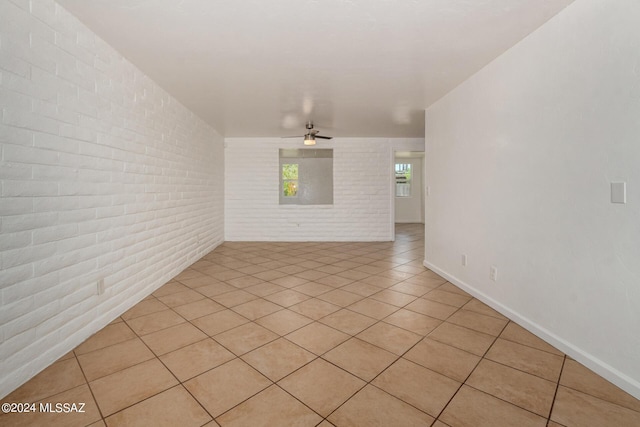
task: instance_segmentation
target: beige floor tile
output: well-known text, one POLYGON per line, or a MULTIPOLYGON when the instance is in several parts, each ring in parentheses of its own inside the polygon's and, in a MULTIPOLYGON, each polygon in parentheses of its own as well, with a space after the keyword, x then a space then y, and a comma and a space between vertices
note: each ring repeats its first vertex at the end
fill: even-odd
POLYGON ((289 307, 289 309, 312 319, 317 320, 322 318, 336 311, 340 310, 339 306, 320 300, 316 298, 312 298, 295 305, 289 307))
MULTIPOLYGON (((277 269, 278 271, 291 275, 307 270, 308 269, 298 265, 287 265, 285 266, 277 269)), ((301 279, 304 280, 306 279, 301 279)))
POLYGON ((347 270, 347 268, 333 265, 323 265, 325 266, 317 267, 316 270, 333 275, 337 275, 336 274, 341 272, 347 270))
POLYGON ((167 306, 157 299, 152 297, 152 298, 143 300, 130 309, 125 312, 121 317, 125 320, 130 320, 142 316, 162 311, 167 310, 167 306))
POLYGON ((168 295, 157 297, 160 301, 169 307, 175 307, 198 301, 205 298, 202 294, 193 290, 187 290, 181 292, 173 293, 168 295))
POLYGON ((335 289, 331 291, 318 296, 318 299, 334 304, 341 307, 345 307, 363 299, 362 295, 355 294, 351 292, 345 291, 341 289, 335 289))
POLYGON ((256 323, 282 336, 298 329, 314 321, 302 315, 287 309, 284 309, 260 318, 256 320, 256 323))
POLYGON ((422 336, 392 325, 382 322, 378 322, 356 336, 357 338, 375 345, 393 353, 398 355, 402 354, 422 339, 422 336))
POLYGON ((156 297, 164 296, 183 291, 189 290, 189 288, 182 284, 177 282, 169 282, 162 286, 151 294, 156 297))
POLYGON ((231 279, 225 282, 237 288, 241 289, 260 284, 266 282, 263 280, 253 276, 247 275, 248 276, 243 276, 231 279))
POLYGON ((442 320, 429 317, 419 313, 404 309, 401 309, 382 320, 385 322, 402 328, 418 334, 424 336, 431 332, 442 323, 442 320))
POLYGON ((268 295, 264 299, 283 307, 288 307, 295 304, 302 302, 311 298, 310 296, 300 292, 294 290, 288 289, 283 291, 268 295))
POLYGON ((183 427, 198 427, 213 419, 199 404, 182 386, 176 386, 128 408, 105 419, 108 426, 138 426, 171 427, 179 425, 183 427))
POLYGON ((486 358, 494 361, 523 371, 543 378, 553 382, 557 382, 562 368, 563 361, 563 357, 549 353, 516 343, 498 338, 486 354, 486 358))
POLYGON ((327 418, 337 426, 360 426, 364 427, 377 426, 401 426, 405 427, 420 426, 430 426, 433 421, 432 417, 375 387, 368 385, 327 418))
POLYGON ((541 378, 488 360, 483 359, 465 383, 468 385, 544 417, 549 416, 556 389, 556 383, 541 378))
POLYGON ((253 426, 251 427, 286 426, 312 427, 323 421, 321 417, 285 392, 279 387, 274 385, 254 396, 218 418, 219 423, 223 426, 238 427, 253 426))
POLYGON ((284 338, 280 338, 250 352, 241 357, 242 359, 271 380, 275 382, 279 380, 317 357, 313 354, 284 338))
POLYGON ((404 358, 421 365, 425 367, 462 383, 465 380, 479 362, 480 357, 453 347, 426 338, 415 346, 404 355, 404 358))
POLYGON ((210 274, 212 277, 218 280, 223 281, 227 281, 233 279, 239 278, 240 277, 244 277, 245 275, 244 273, 234 270, 225 270, 227 271, 222 271, 210 274))
POLYGON ((214 336, 218 334, 249 322, 249 320, 229 309, 224 309, 226 310, 198 318, 192 321, 194 325, 210 336, 214 336))
POLYGON ((188 381, 184 385, 187 389, 212 416, 217 417, 272 384, 271 381, 240 359, 235 359, 188 381))
POLYGON ((453 284, 449 282, 446 282, 438 287, 437 289, 438 289, 449 292, 455 293, 472 298, 472 296, 463 290, 453 284))
POLYGON ((203 275, 201 276, 188 279, 178 280, 187 287, 192 289, 196 289, 205 286, 212 285, 217 283, 221 283, 221 282, 207 275, 203 275))
POLYGON ((331 275, 322 277, 314 281, 318 283, 330 286, 330 287, 337 288, 347 285, 353 282, 354 280, 333 274, 331 275))
POLYGON ((509 427, 513 426, 526 427, 545 427, 547 420, 530 412, 470 387, 464 385, 445 409, 439 419, 452 426, 469 427, 509 427))
POLYGON ((293 276, 300 278, 305 279, 309 281, 317 281, 322 278, 328 276, 329 276, 329 274, 316 270, 305 270, 305 271, 298 273, 297 273, 293 276))
POLYGON ((246 267, 238 268, 237 270, 245 274, 249 275, 253 275, 257 273, 259 273, 270 270, 270 268, 262 266, 263 265, 250 265, 246 267))
POLYGON ((383 302, 393 305, 397 307, 402 307, 408 304, 416 299, 416 297, 411 295, 406 294, 401 292, 386 289, 371 296, 372 299, 383 302))
POLYGON ((249 292, 257 296, 262 297, 287 289, 287 288, 280 286, 270 282, 265 282, 260 284, 248 287, 243 289, 244 291, 249 292))
POLYGON ((89 389, 88 385, 84 384, 51 396, 37 402, 29 400, 20 403, 31 403, 35 404, 35 412, 0 414, 0 425, 5 427, 32 426, 63 427, 86 426, 102 420, 97 406, 89 389), (67 403, 74 412, 64 413, 55 413, 56 405, 60 403, 67 403), (45 406, 50 405, 50 410, 40 410, 41 405, 45 406), (72 404, 75 404, 75 411, 73 408, 72 404))
POLYGON ((432 288, 423 285, 411 283, 405 281, 394 285, 387 289, 391 290, 396 291, 410 295, 420 297, 424 295, 432 289, 432 288))
POLYGON ((236 290, 234 291, 228 292, 213 296, 209 297, 214 301, 228 308, 231 308, 244 303, 255 300, 259 297, 251 293, 247 292, 243 290, 236 290))
POLYGON ((190 323, 184 323, 140 337, 150 349, 157 355, 161 355, 175 350, 185 346, 207 338, 207 335, 190 323))
POLYGON ((160 359, 173 373, 179 380, 183 382, 200 374, 206 371, 214 368, 235 358, 236 356, 214 340, 209 338, 195 343, 161 356, 160 359))
POLYGON ((153 359, 98 379, 89 383, 97 403, 105 417, 178 384, 175 378, 165 366, 157 359, 153 359))
POLYGON ((437 419, 431 427, 452 427, 448 425, 438 420, 437 419))
POLYGON ((405 280, 405 282, 414 284, 421 285, 430 289, 431 290, 437 288, 443 284, 446 283, 446 279, 442 278, 434 277, 430 277, 417 275, 405 280))
POLYGON ((186 320, 172 310, 165 310, 132 319, 127 321, 128 324, 135 333, 139 335, 144 335, 185 322, 186 320))
POLYGON ((498 336, 502 332, 508 321, 490 316, 484 315, 462 309, 456 312, 447 320, 452 323, 487 334, 494 336, 498 336))
POLYGON ((446 304, 457 307, 461 307, 471 300, 471 297, 461 295, 456 293, 450 292, 438 288, 429 292, 422 297, 429 300, 446 304))
POLYGON ((278 335, 265 328, 254 323, 248 323, 214 336, 214 339, 235 354, 239 356, 278 338, 278 335))
POLYGON ((401 358, 387 369, 374 380, 372 384, 436 418, 460 387, 461 383, 409 361, 401 358))
POLYGON ((2 402, 20 403, 29 402, 34 402, 85 384, 85 380, 83 374, 76 358, 72 358, 65 360, 56 362, 45 369, 30 380, 2 399, 2 402))
POLYGON ((73 350, 77 356, 115 344, 132 339, 136 337, 135 333, 129 328, 127 324, 123 322, 108 325, 93 335, 73 350))
POLYGON ((355 271, 361 271, 367 273, 371 275, 376 275, 386 270, 386 269, 381 267, 377 267, 367 264, 354 268, 355 271))
POLYGON ((279 385, 319 414, 326 417, 367 383, 322 359, 316 359, 310 363, 280 381, 279 385))
POLYGON ((396 355, 359 339, 352 338, 328 352, 322 356, 326 360, 340 367, 366 381, 370 381, 397 359, 396 355))
MULTIPOLYGON (((282 275, 281 277, 270 280, 270 282, 285 288, 290 288, 297 287, 310 281, 304 278, 293 276, 286 275, 282 275)), ((307 270, 302 270, 305 271, 307 270)))
POLYGON ((154 358, 154 354, 147 347, 140 338, 134 338, 111 346, 78 356, 78 360, 88 381, 92 381, 96 379, 113 373, 137 364, 154 358))
MULTIPOLYGON (((380 275, 376 274, 368 277, 361 280, 362 283, 366 283, 384 289, 388 288, 402 281, 401 279, 397 279, 390 277, 387 275, 380 275)), ((373 265, 372 263, 368 265, 373 265)))
POLYGON ((560 384, 564 386, 590 395, 627 408, 635 411, 640 412, 640 400, 635 398, 574 360, 567 359, 564 364, 560 380, 560 384))
POLYGON ((237 290, 236 288, 223 282, 217 282, 212 284, 205 286, 197 288, 196 291, 202 294, 207 297, 212 298, 219 295, 237 290))
POLYGON ((379 320, 384 318, 398 310, 398 307, 382 302, 371 299, 368 298, 355 303, 349 306, 348 309, 359 313, 379 320))
POLYGON ((359 281, 342 287, 341 289, 350 292, 360 295, 363 297, 368 297, 383 290, 382 288, 359 281))
POLYGON ((420 298, 405 306, 406 309, 435 318, 442 320, 446 320, 448 318, 458 310, 458 308, 445 304, 420 298))
POLYGON ((257 277, 263 280, 272 282, 277 279, 287 276, 289 276, 287 274, 277 270, 269 270, 265 271, 253 274, 253 276, 257 277))
POLYGON ((558 389, 551 417, 552 420, 567 426, 609 426, 613 427, 622 426, 640 426, 640 412, 635 411, 562 386, 561 385, 558 389))
MULTIPOLYGON (((71 350, 59 358, 57 361, 67 360, 68 359, 75 358, 75 354, 76 355, 73 350, 71 350)), ((121 323, 123 322, 118 322, 121 323)), ((109 324, 108 326, 110 326, 109 324)))
POLYGON ((376 320, 367 316, 351 311, 347 309, 342 309, 319 320, 322 323, 332 327, 350 335, 355 335, 377 322, 376 320))
POLYGON ((210 314, 220 311, 224 310, 225 307, 207 298, 180 306, 174 308, 175 313, 176 312, 184 318, 189 321, 210 314))
POLYGON ((312 297, 316 297, 320 295, 324 294, 334 289, 333 287, 319 283, 315 282, 308 282, 298 286, 291 288, 296 291, 312 297))
POLYGON ((284 308, 267 300, 261 299, 257 299, 236 306, 232 308, 232 310, 251 320, 255 320, 283 309, 284 308))
POLYGON ((413 266, 404 264, 394 268, 393 270, 398 271, 405 272, 413 274, 418 274, 425 271, 425 268, 421 266, 413 266))
POLYGON ((493 336, 479 332, 460 326, 448 322, 444 322, 429 334, 429 338, 452 346, 466 351, 479 356, 483 356, 496 338, 493 336))
POLYGON ((558 355, 563 356, 563 353, 525 329, 513 322, 509 322, 500 335, 500 338, 515 342, 558 355))
POLYGON ((464 308, 462 309, 501 319, 508 319, 498 312, 482 302, 474 298, 462 307, 464 308))
POLYGON ((336 273, 336 275, 350 279, 351 279, 355 281, 360 280, 367 277, 371 275, 370 274, 363 272, 352 270, 348 270, 338 273, 336 273))
POLYGON ((321 355, 335 347, 351 337, 344 333, 320 323, 315 322, 293 332, 286 336, 287 339, 308 350, 317 355, 321 355))

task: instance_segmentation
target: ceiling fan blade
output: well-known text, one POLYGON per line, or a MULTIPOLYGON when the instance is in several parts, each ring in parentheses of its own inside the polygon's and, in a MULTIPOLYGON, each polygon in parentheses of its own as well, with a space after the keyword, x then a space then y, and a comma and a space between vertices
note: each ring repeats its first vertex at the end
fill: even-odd
POLYGON ((280 138, 302 138, 306 135, 300 135, 298 136, 283 136, 280 138))
POLYGON ((316 135, 315 134, 315 138, 323 139, 327 139, 329 140, 333 138, 333 137, 326 136, 316 135))

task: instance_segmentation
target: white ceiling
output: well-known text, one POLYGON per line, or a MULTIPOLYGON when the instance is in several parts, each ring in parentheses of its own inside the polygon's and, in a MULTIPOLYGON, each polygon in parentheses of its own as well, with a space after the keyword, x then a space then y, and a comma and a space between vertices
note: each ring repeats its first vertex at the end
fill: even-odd
POLYGON ((57 0, 67 9, 180 101, 226 136, 273 136, 303 134, 305 120, 312 119, 321 133, 342 136, 419 137, 424 135, 424 109, 545 22, 574 0, 57 0))

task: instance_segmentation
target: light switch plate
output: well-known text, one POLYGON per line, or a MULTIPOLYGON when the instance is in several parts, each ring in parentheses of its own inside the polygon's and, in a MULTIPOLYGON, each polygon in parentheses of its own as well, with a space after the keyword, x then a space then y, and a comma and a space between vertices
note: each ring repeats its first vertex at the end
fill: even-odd
POLYGON ((622 203, 622 204, 626 203, 626 182, 611 182, 611 203, 622 203))

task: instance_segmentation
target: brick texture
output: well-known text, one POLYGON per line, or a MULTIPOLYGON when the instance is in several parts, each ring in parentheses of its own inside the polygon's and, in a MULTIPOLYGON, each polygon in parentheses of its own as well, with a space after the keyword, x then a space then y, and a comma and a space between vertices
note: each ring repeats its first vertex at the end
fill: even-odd
POLYGON ((391 239, 392 227, 391 220, 392 210, 391 186, 394 151, 424 151, 424 139, 376 138, 337 138, 319 143, 316 148, 334 148, 334 204, 317 206, 279 205, 279 148, 303 148, 302 139, 260 138, 225 138, 225 241, 387 241, 391 239))
POLYGON ((16 1, 0 0, 0 353, 0 396, 4 396, 223 241, 224 229, 224 181, 223 138, 187 109, 52 0, 16 1), (97 295, 97 280, 104 279, 105 294, 97 295))

